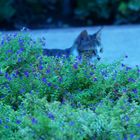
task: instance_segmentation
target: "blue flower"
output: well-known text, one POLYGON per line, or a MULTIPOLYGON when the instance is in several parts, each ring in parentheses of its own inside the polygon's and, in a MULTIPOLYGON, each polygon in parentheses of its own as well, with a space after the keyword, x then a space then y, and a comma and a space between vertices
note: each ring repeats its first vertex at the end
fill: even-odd
POLYGON ((46 74, 49 74, 50 73, 50 69, 47 69, 46 72, 46 74))
POLYGON ((123 90, 124 93, 127 93, 127 89, 125 87, 123 90))
POLYGON ((92 72, 90 72, 90 75, 93 76, 95 74, 92 72))
POLYGON ((45 77, 43 77, 42 80, 44 83, 47 83, 47 81, 45 77))
POLYGON ((74 121, 70 121, 69 124, 71 126, 73 126, 75 124, 74 121))
POLYGON ((95 76, 94 81, 94 82, 98 81, 98 80, 95 76))
POLYGON ((0 69, 0 75, 3 74, 3 73, 0 69))
POLYGON ((47 84, 50 88, 52 85, 49 81, 47 84))
POLYGON ((39 70, 43 70, 43 66, 41 65, 39 65, 39 70))
POLYGON ((75 63, 73 66, 74 69, 78 69, 78 63, 75 63))
POLYGON ((126 71, 128 71, 132 69, 131 67, 126 67, 126 71))
POLYGON ((23 92, 24 94, 26 90, 25 89, 21 89, 20 91, 21 95, 23 92))
POLYGON ((21 120, 18 120, 17 118, 16 122, 17 124, 21 124, 21 120))
POLYGON ((21 46, 24 46, 24 40, 22 39, 17 40, 19 41, 19 45, 21 46))
POLYGON ((130 82, 134 82, 136 81, 132 78, 128 78, 128 81, 130 82))
POLYGON ((37 119, 33 118, 31 119, 32 123, 33 124, 37 124, 38 123, 37 119))
POLYGON ((55 118, 54 116, 50 111, 47 115, 49 119, 50 118, 52 120, 56 119, 55 118))
POLYGON ((25 71, 24 74, 26 77, 29 77, 29 72, 27 71, 25 71))
POLYGON ((59 77, 59 81, 61 84, 62 80, 62 77, 59 77))
POLYGON ((6 122, 9 122, 11 120, 8 118, 6 118, 6 122))
POLYGON ((125 137, 124 135, 124 140, 128 140, 126 135, 125 137))
POLYGON ((123 64, 120 65, 123 67, 125 67, 125 65, 123 64))
POLYGON ((22 60, 22 58, 18 58, 18 62, 21 62, 22 60))
POLYGON ((140 123, 136 124, 138 126, 136 127, 140 127, 140 123))
POLYGON ((10 50, 8 50, 7 49, 6 54, 10 53, 14 53, 13 52, 10 48, 10 50))
POLYGON ((135 89, 132 89, 132 92, 136 94, 138 93, 138 91, 135 87, 135 89))
POLYGON ((130 119, 126 114, 125 119, 125 121, 129 121, 130 119))
POLYGON ((4 40, 2 40, 1 43, 1 45, 4 45, 4 40))
POLYGON ((7 73, 6 72, 5 77, 6 79, 10 81, 11 81, 11 78, 9 74, 7 73))
POLYGON ((2 124, 2 120, 0 118, 0 124, 2 124))
POLYGON ((7 125, 3 126, 7 129, 10 127, 7 125))
POLYGON ((22 48, 21 46, 20 48, 17 52, 17 54, 21 54, 24 50, 23 46, 22 48))
POLYGON ((133 139, 135 135, 134 134, 130 134, 130 139, 133 139))

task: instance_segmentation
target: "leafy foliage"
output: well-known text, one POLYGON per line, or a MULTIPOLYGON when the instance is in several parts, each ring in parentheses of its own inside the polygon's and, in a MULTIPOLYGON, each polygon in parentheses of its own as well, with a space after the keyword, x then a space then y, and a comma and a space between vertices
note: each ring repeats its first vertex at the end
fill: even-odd
POLYGON ((69 139, 79 139, 84 140, 99 139, 103 139, 107 140, 112 139, 138 139, 140 135, 139 131, 140 123, 139 114, 140 116, 140 70, 138 66, 134 68, 128 66, 119 61, 117 61, 112 64, 107 64, 95 62, 94 64, 87 64, 79 58, 74 58, 72 55, 70 58, 62 57, 50 57, 42 55, 42 47, 44 44, 45 39, 43 38, 36 41, 32 40, 30 36, 19 33, 21 34, 16 34, 1 36, 0 43, 0 50, 1 54, 0 59, 0 132, 0 139, 6 139, 11 138, 8 140, 29 139, 33 140, 36 139, 69 139))
POLYGON ((12 0, 4 1, 6 0, 1 0, 0 3, 0 21, 2 25, 2 26, 6 26, 7 24, 13 28, 20 29, 24 26, 31 28, 50 27, 64 27, 69 25, 72 26, 77 26, 101 24, 120 24, 139 23, 140 19, 139 13, 140 11, 140 1, 138 0, 115 0, 117 1, 111 0, 78 0, 72 1, 74 0, 64 0, 66 1, 58 0, 26 0, 22 1, 12 0), (71 19, 69 19, 69 16, 71 16, 71 19))
POLYGON ((14 15, 16 11, 15 10, 12 6, 13 0, 7 0, 9 1, 1 0, 0 3, 0 8, 1 6, 0 11, 0 21, 5 20, 10 20, 13 15, 14 15))

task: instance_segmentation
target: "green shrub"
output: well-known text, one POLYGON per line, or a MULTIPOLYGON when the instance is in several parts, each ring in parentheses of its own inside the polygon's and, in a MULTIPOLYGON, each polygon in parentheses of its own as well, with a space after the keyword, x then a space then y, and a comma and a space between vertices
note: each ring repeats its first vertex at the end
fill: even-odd
POLYGON ((10 20, 13 15, 14 15, 16 11, 15 10, 12 6, 13 0, 7 0, 9 1, 1 0, 0 3, 0 8, 1 6, 0 11, 0 21, 6 20, 10 20))
POLYGON ((30 140, 39 139, 71 139, 75 140, 77 139, 86 140, 97 139, 114 140, 127 138, 128 139, 138 139, 140 135, 139 131, 140 123, 139 114, 140 116, 140 71, 139 67, 130 67, 122 63, 122 61, 117 61, 111 64, 107 64, 95 62, 94 64, 86 64, 86 62, 81 62, 79 58, 75 58, 71 56, 68 58, 64 57, 50 57, 42 55, 42 45, 44 45, 44 39, 38 39, 38 41, 33 41, 28 35, 20 34, 14 34, 12 35, 1 36, 0 43, 0 50, 1 54, 0 59, 0 128, 0 139, 18 140, 19 139, 32 139, 30 140))

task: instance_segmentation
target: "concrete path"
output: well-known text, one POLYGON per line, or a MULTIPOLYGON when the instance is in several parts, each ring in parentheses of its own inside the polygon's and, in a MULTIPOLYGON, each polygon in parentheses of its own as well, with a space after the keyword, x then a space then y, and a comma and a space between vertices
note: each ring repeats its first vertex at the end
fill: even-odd
MULTIPOLYGON (((128 64, 131 66, 139 65, 140 67, 140 26, 136 25, 138 26, 105 26, 102 32, 102 43, 104 48, 104 52, 102 56, 102 61, 111 62, 123 56, 128 55, 128 57, 129 58, 125 59, 124 63, 128 64)), ((38 37, 43 37, 43 35, 46 39, 47 40, 46 45, 49 48, 58 48, 62 49, 70 47, 73 43, 75 39, 78 35, 83 29, 87 29, 90 34, 91 32, 91 34, 95 32, 100 28, 98 27, 93 27, 95 28, 87 27, 83 28, 78 28, 58 29, 51 29, 30 31, 31 36, 36 39, 38 37)))

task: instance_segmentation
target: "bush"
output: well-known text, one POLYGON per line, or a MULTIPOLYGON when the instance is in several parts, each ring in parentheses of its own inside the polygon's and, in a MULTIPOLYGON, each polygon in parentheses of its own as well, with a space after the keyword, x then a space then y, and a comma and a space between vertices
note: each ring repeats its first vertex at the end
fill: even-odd
POLYGON ((72 139, 76 140, 77 138, 82 140, 101 139, 118 139, 131 138, 138 139, 140 135, 139 133, 140 121, 139 117, 140 113, 140 79, 140 70, 138 66, 134 68, 128 66, 119 61, 117 61, 112 64, 97 63, 91 64, 87 64, 79 59, 72 56, 70 58, 60 57, 50 57, 42 55, 42 45, 44 45, 44 38, 33 41, 30 36, 22 34, 5 35, 1 37, 0 46, 0 50, 1 54, 0 59, 0 111, 0 139, 7 139, 37 139, 72 139))
POLYGON ((82 26, 102 24, 121 24, 138 23, 140 22, 140 18, 139 14, 140 10, 140 4, 139 0, 123 0, 119 1, 107 0, 74 0, 65 0, 67 1, 59 0, 52 0, 54 1, 48 0, 22 0, 20 1, 16 0, 12 0, 6 1, 2 0, 0 3, 1 8, 0 11, 0 23, 2 28, 2 25, 5 29, 8 24, 10 30, 11 29, 14 28, 19 30, 20 29, 24 26, 30 28, 40 28, 57 27, 78 26, 82 26), (71 16, 71 19, 69 19, 69 16, 71 16))
POLYGON ((1 0, 0 3, 0 8, 1 6, 0 11, 0 21, 6 20, 10 20, 13 15, 14 15, 16 11, 15 10, 12 6, 13 0, 7 0, 9 1, 1 0))

